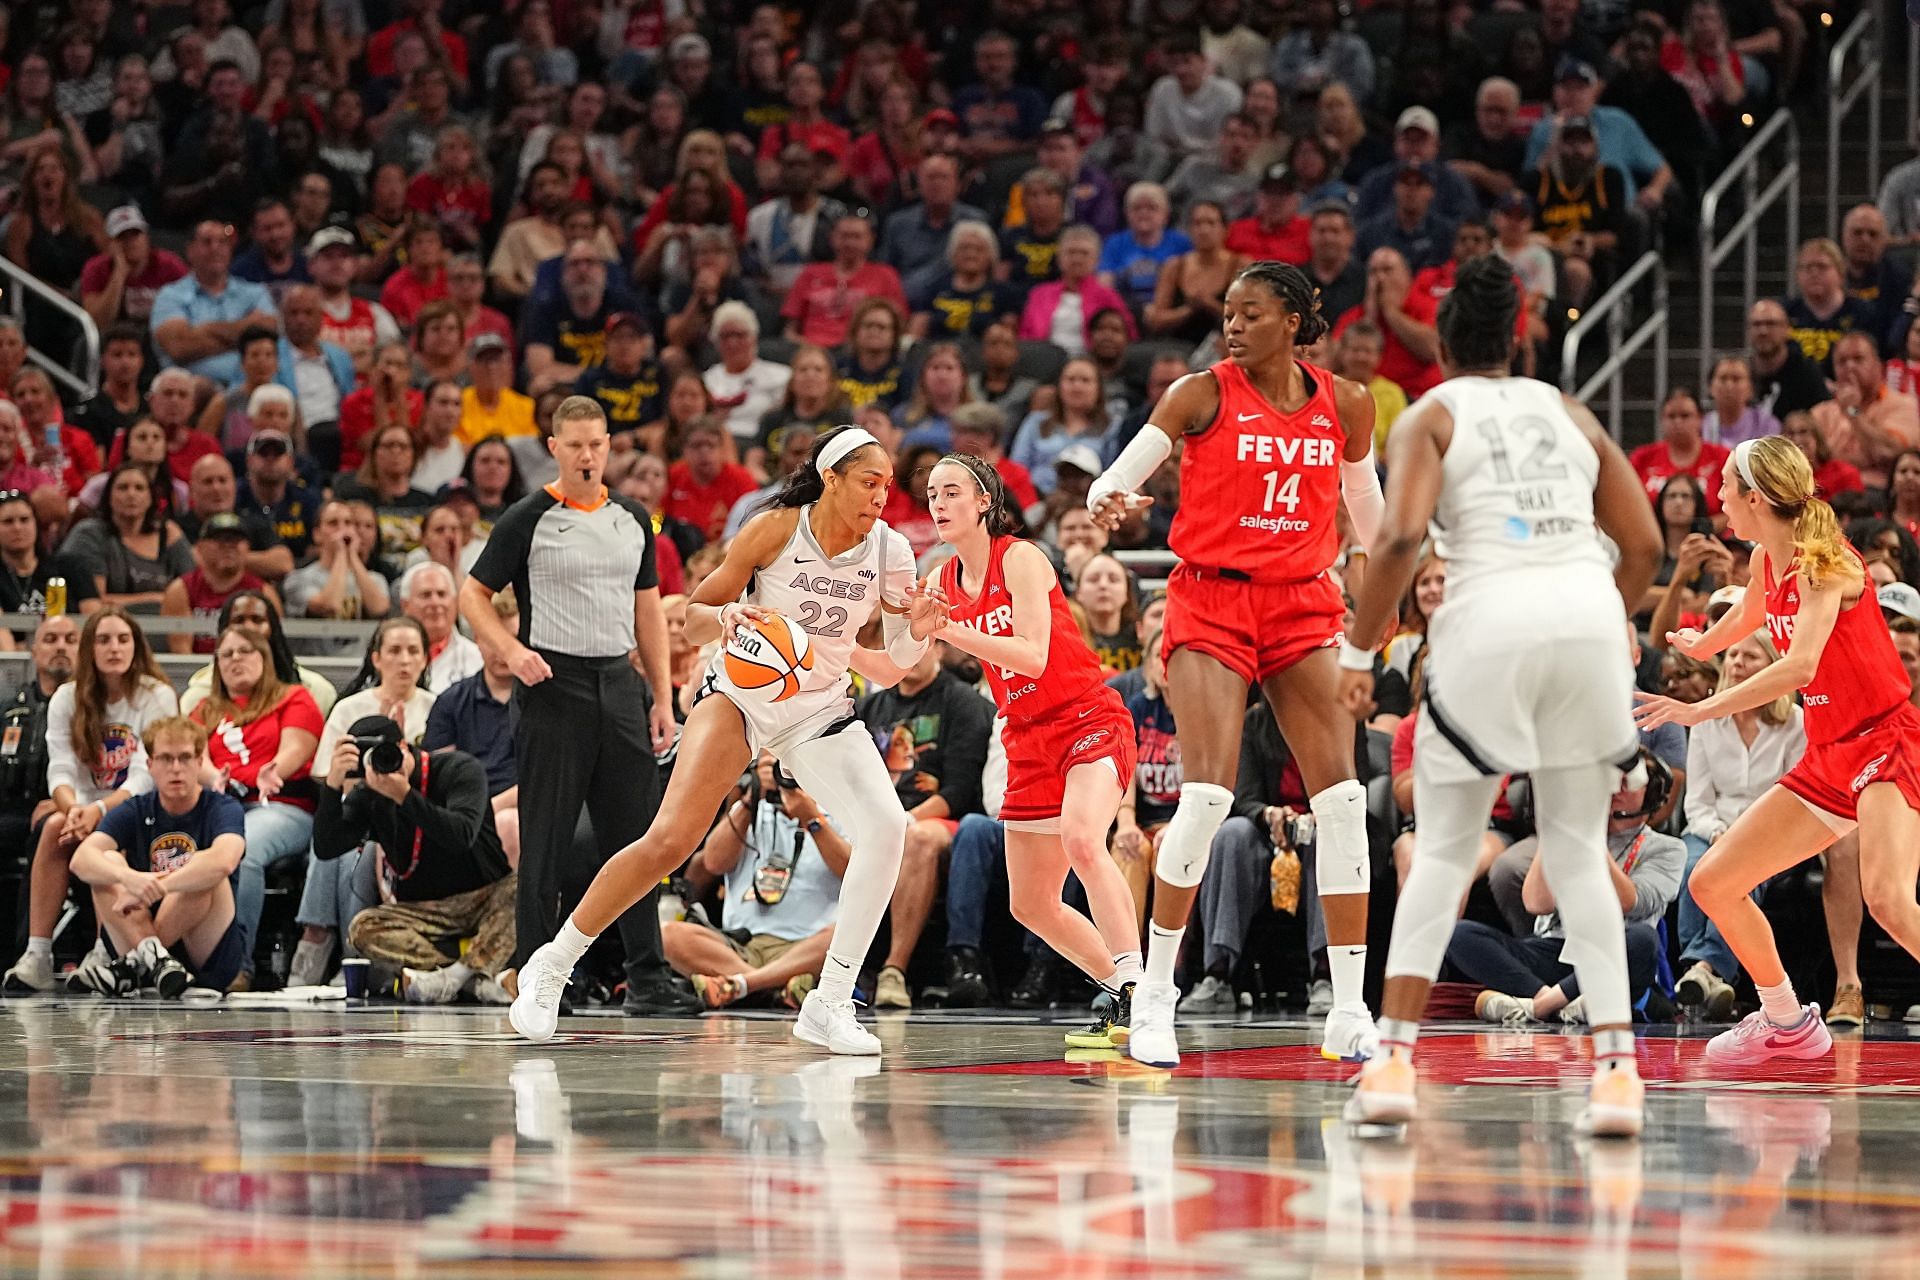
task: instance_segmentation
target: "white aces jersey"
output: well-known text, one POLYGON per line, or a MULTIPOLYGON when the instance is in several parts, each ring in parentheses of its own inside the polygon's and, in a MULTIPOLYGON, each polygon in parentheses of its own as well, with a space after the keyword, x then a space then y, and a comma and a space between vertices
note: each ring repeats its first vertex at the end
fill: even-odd
POLYGON ((1443 457, 1443 482, 1431 526, 1438 554, 1447 562, 1448 600, 1509 571, 1532 568, 1593 569, 1611 581, 1612 564, 1594 519, 1593 497, 1599 469, 1599 456, 1566 409, 1559 389, 1533 379, 1464 377, 1446 381, 1423 396, 1443 403, 1453 418, 1452 439, 1443 457))
MULTIPOLYGON (((796 622, 809 633, 814 666, 800 679, 801 692, 844 688, 848 681, 848 664, 859 633, 879 610, 882 600, 903 609, 917 575, 913 553, 905 537, 878 519, 863 540, 837 557, 827 558, 810 529, 811 504, 802 507, 793 534, 773 561, 758 571, 741 599, 745 603, 776 611, 796 622)), ((727 684, 721 650, 716 650, 711 669, 722 684, 727 684)))

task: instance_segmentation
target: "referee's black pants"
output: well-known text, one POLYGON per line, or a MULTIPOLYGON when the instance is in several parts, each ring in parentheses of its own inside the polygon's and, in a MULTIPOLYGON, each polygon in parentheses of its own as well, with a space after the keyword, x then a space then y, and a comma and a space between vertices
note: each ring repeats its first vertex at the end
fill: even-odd
MULTIPOLYGON (((659 774, 650 743, 648 688, 625 656, 588 659, 542 651, 553 675, 533 687, 515 682, 518 722, 515 742, 521 830, 515 968, 558 932, 563 878, 583 803, 590 818, 601 863, 645 832, 657 812, 660 795, 659 774)), ((664 965, 656 903, 657 886, 617 920, 630 983, 664 965)))

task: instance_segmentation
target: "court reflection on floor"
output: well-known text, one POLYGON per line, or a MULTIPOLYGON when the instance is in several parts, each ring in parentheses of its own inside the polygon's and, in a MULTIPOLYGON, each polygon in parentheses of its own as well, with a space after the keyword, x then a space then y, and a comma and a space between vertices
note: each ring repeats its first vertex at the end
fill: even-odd
POLYGON ((0 1266, 42 1274, 193 1271, 210 1276, 351 1270, 378 1273, 497 1259, 683 1263, 691 1273, 806 1276, 1209 1277, 1278 1270, 1329 1276, 1383 1268, 1439 1275, 1907 1275, 1920 1240, 1920 1191, 1906 1139, 1920 1110, 1906 1087, 1872 1083, 1853 1041, 1820 1091, 1656 1089, 1647 1138, 1637 1145, 1590 1144, 1569 1127, 1580 1096, 1539 1067, 1563 1059, 1578 1075, 1581 1041, 1462 1036, 1463 1078, 1521 1084, 1437 1084, 1424 1119, 1400 1141, 1367 1140, 1332 1120, 1339 1080, 1256 1078, 1237 1052, 1307 1042, 1303 1030, 1224 1030, 1195 1037, 1201 1074, 1167 1077, 1115 1060, 1050 1067, 1057 1028, 898 1022, 884 1061, 822 1058, 790 1047, 780 1022, 597 1023, 532 1055, 506 1041, 491 1017, 438 1014, 159 1015, 151 1010, 8 1002, 0 1026, 0 1156, 5 1173, 0 1266))

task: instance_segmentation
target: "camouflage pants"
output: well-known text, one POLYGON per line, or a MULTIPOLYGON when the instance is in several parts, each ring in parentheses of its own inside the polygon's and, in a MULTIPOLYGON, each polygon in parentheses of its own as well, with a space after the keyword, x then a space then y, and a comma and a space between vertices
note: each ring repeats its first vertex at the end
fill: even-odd
POLYGON ((472 938, 463 962, 481 974, 493 976, 508 965, 515 950, 515 911, 517 874, 512 873, 497 883, 441 900, 387 903, 369 908, 356 915, 348 931, 352 944, 371 961, 432 971, 450 963, 438 944, 447 939, 472 938))

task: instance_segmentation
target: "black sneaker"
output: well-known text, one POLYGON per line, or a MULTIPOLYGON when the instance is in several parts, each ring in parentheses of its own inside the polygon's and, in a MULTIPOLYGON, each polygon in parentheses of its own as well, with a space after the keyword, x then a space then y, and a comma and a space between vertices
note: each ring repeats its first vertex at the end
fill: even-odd
POLYGON ((67 986, 69 993, 121 997, 134 994, 139 990, 142 976, 131 957, 122 956, 103 963, 84 964, 68 975, 67 986))
POLYGON ((1135 984, 1127 983, 1118 994, 1102 989, 1093 1004, 1093 1021, 1081 1030, 1065 1034, 1066 1047, 1079 1049, 1122 1049, 1127 1043, 1131 1018, 1131 997, 1135 984))
POLYGON ((624 1016, 686 1015, 697 1014, 704 1008, 704 1003, 688 981, 669 969, 663 967, 646 972, 638 981, 628 980, 621 1007, 624 1016))
POLYGON ((969 946, 956 946, 947 951, 947 991, 944 1005, 951 1008, 986 1006, 991 1003, 991 994, 977 949, 969 946))
POLYGON ((186 968, 155 940, 149 938, 127 956, 116 962, 116 968, 124 964, 133 976, 134 990, 153 990, 163 999, 177 999, 191 983, 191 976, 186 968))
POLYGON ((1049 951, 1032 958, 1024 976, 1009 994, 1009 1003, 1015 1008, 1049 1008, 1061 999, 1063 990, 1063 963, 1049 951))

